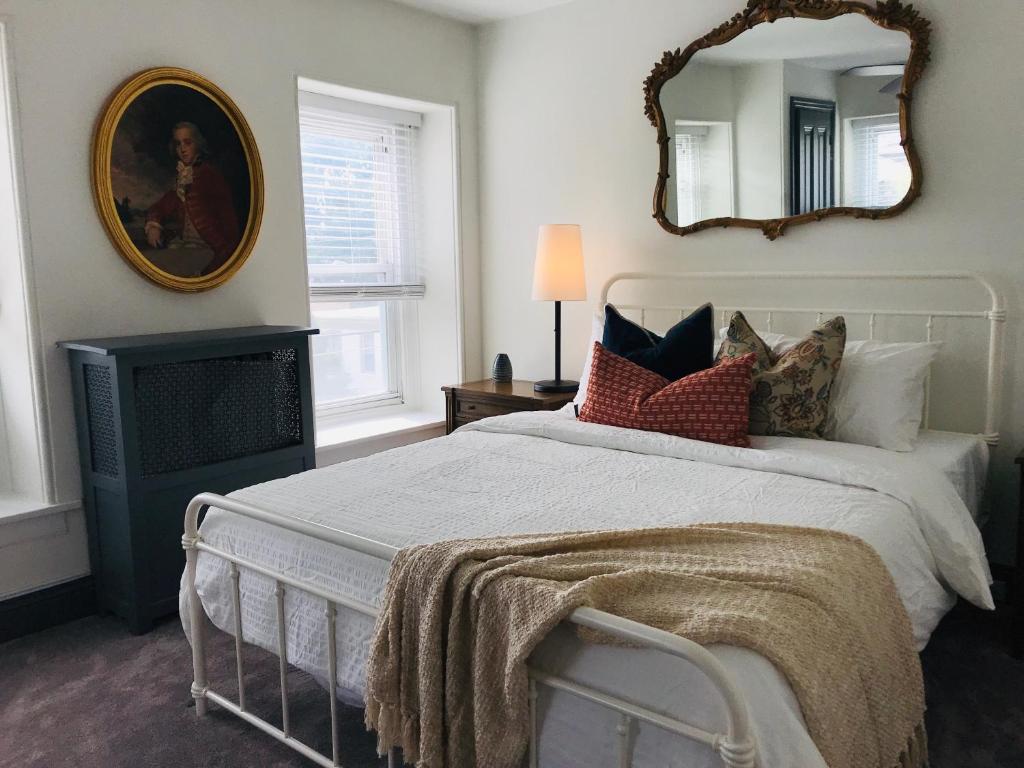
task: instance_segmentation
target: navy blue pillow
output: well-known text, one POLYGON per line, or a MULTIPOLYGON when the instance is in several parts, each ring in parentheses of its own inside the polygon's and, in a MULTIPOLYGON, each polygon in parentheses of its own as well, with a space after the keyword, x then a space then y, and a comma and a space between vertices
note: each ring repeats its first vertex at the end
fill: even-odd
POLYGON ((713 306, 707 303, 669 329, 664 337, 658 336, 624 317, 610 303, 605 306, 605 321, 602 345, 608 350, 662 376, 671 382, 713 366, 713 306))

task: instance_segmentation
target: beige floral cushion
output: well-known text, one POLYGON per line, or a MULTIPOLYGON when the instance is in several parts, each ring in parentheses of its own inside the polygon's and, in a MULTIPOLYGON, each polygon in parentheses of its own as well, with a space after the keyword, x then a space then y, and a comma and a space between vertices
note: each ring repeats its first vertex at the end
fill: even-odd
POLYGON ((753 388, 750 400, 749 430, 751 434, 823 438, 833 383, 840 366, 845 346, 846 332, 845 319, 839 316, 821 324, 791 349, 776 358, 740 312, 735 312, 731 320, 726 338, 719 349, 717 359, 739 357, 753 352, 758 357, 753 370, 753 388))

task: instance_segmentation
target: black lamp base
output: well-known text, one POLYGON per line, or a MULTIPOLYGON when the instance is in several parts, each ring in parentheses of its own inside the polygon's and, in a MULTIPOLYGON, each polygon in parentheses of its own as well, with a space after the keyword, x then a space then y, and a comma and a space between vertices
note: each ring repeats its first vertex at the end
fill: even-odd
POLYGON ((579 387, 579 382, 575 381, 558 379, 556 380, 549 380, 539 381, 534 383, 534 391, 546 393, 563 393, 576 392, 579 387))

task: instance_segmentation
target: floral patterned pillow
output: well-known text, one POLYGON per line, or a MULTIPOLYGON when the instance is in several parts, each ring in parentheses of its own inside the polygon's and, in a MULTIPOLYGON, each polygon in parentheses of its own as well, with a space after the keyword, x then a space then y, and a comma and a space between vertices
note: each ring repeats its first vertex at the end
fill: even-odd
POLYGON ((752 353, 756 354, 750 403, 749 434, 820 438, 824 437, 830 397, 834 380, 841 364, 846 338, 845 319, 840 316, 824 322, 792 348, 778 356, 773 355, 765 343, 751 327, 742 312, 735 312, 731 320, 726 338, 719 349, 717 359, 739 357, 752 353))

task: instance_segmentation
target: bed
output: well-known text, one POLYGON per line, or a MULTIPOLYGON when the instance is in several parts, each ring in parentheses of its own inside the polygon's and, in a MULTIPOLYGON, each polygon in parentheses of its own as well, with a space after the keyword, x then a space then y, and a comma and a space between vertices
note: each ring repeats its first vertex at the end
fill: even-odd
MULTIPOLYGON (((883 557, 908 612, 919 649, 959 594, 980 606, 991 607, 989 572, 975 521, 981 513, 989 446, 995 442, 1003 309, 998 295, 973 274, 873 275, 791 273, 791 279, 900 283, 980 285, 989 308, 875 310, 762 307, 769 326, 781 312, 864 314, 871 335, 883 317, 919 318, 931 339, 938 318, 988 324, 984 371, 984 429, 977 433, 924 430, 914 451, 904 454, 858 445, 792 438, 753 438, 753 451, 576 421, 571 405, 557 413, 522 413, 479 421, 439 439, 243 489, 227 499, 204 493, 189 506, 183 541, 189 558, 181 589, 181 614, 195 654, 192 691, 200 714, 213 701, 323 765, 341 765, 341 746, 334 730, 332 756, 318 754, 289 734, 284 660, 312 674, 344 703, 361 704, 366 652, 391 553, 408 544, 506 533, 625 528, 731 521, 782 523, 835 529, 861 537, 883 557), (241 640, 278 652, 282 666, 283 728, 277 729, 246 710, 241 671, 241 640), (239 668, 239 702, 211 690, 205 675, 204 624, 208 621, 235 636, 239 668), (195 528, 199 511, 210 507, 201 529, 195 528)), ((531 765, 572 766, 824 766, 784 676, 755 652, 727 646, 701 646, 591 609, 579 609, 570 621, 618 634, 645 647, 625 648, 582 643, 570 626, 558 627, 530 659, 532 702, 531 765)), ((613 277, 602 292, 602 307, 612 287, 628 282, 713 280, 712 275, 625 275, 613 277)), ((785 273, 745 273, 753 281, 786 279, 785 273)), ((621 304, 647 315, 668 307, 621 304)))

